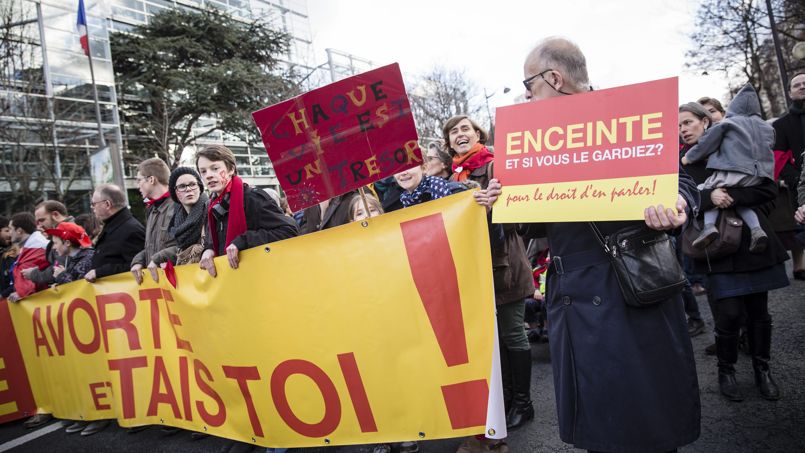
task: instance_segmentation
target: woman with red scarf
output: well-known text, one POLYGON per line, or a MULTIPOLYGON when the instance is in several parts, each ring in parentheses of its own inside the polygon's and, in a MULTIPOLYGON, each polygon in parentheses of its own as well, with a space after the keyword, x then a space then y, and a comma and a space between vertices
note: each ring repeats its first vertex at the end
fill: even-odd
MULTIPOLYGON (((492 244, 492 258, 498 328, 501 346, 501 360, 507 428, 513 431, 534 418, 534 409, 530 396, 531 374, 531 361, 530 346, 524 326, 525 299, 533 295, 535 290, 530 265, 527 259, 522 238, 516 233, 516 224, 504 224, 504 240, 492 244)), ((466 115, 459 115, 448 119, 443 128, 444 140, 453 159, 451 180, 460 182, 470 180, 477 182, 483 190, 497 184, 493 177, 493 155, 485 145, 487 133, 466 115)), ((485 451, 498 448, 495 441, 488 439, 470 439, 461 451, 485 451)))
POLYGON ((298 235, 296 226, 291 218, 285 216, 277 204, 263 190, 251 187, 242 181, 236 171, 235 158, 231 150, 221 145, 210 145, 198 152, 196 156, 196 166, 201 177, 211 194, 208 210, 208 222, 204 244, 204 250, 199 267, 208 271, 214 278, 217 274, 213 258, 217 256, 226 255, 231 269, 237 269, 239 251, 298 235))

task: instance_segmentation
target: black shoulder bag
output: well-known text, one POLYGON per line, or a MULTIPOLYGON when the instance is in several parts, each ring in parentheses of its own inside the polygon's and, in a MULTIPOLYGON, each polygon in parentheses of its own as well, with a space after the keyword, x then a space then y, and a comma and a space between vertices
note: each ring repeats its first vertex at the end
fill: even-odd
POLYGON ((629 226, 619 230, 609 236, 603 236, 595 224, 591 221, 589 224, 595 236, 609 258, 616 274, 619 285, 627 305, 635 307, 644 307, 653 305, 681 293, 686 279, 669 236, 664 232, 651 229, 644 225, 629 226))

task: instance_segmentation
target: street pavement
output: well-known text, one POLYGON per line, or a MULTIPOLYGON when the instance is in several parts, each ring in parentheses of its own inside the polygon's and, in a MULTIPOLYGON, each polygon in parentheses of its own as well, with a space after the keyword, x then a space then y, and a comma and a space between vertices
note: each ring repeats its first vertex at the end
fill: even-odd
MULTIPOLYGON (((713 326, 709 308, 704 297, 699 298, 700 309, 707 320, 707 332, 692 339, 697 364, 702 406, 701 436, 696 442, 680 449, 682 453, 805 452, 805 281, 792 281, 791 286, 770 293, 770 309, 774 322, 772 357, 773 375, 781 388, 782 398, 774 403, 762 399, 754 387, 750 357, 741 354, 737 368, 739 382, 748 395, 744 402, 737 403, 725 401, 718 392, 715 357, 705 355, 704 348, 713 341, 713 326)), ((192 441, 188 432, 167 435, 158 426, 133 435, 116 426, 90 437, 66 434, 57 420, 41 430, 25 430, 19 421, 0 425, 0 452, 110 452, 155 453, 159 452, 216 453, 229 449, 230 441, 212 437, 192 441)), ((520 430, 510 433, 508 441, 511 452, 566 452, 579 451, 559 440, 549 353, 547 344, 537 344, 531 346, 534 361, 532 393, 536 409, 536 418, 520 430)), ((462 439, 448 439, 420 442, 420 450, 424 453, 454 453, 462 439)), ((372 452, 366 445, 297 450, 306 453, 355 453, 372 452)), ((253 452, 266 450, 254 447, 253 452)))

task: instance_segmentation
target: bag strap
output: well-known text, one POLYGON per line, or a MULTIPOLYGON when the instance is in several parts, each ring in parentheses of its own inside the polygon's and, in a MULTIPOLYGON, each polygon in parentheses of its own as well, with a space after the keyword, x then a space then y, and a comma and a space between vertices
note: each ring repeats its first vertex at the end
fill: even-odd
POLYGON ((609 257, 611 251, 609 246, 607 245, 604 237, 594 222, 588 222, 588 225, 593 232, 595 237, 604 250, 609 257))

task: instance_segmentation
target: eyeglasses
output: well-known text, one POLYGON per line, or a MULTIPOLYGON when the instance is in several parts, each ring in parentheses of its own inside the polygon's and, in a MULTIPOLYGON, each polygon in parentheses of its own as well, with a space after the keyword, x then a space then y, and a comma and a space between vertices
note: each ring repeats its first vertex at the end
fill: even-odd
POLYGON ((179 192, 192 191, 199 187, 197 183, 195 182, 190 182, 192 183, 184 184, 180 184, 176 186, 176 191, 179 192))
POLYGON ((104 202, 109 201, 109 199, 104 199, 102 200, 101 200, 93 202, 91 200, 90 205, 93 209, 97 204, 104 202))
MULTIPOLYGON (((524 80, 523 79, 523 83, 527 91, 530 92, 532 86, 534 82, 533 82, 536 77, 541 77, 545 82, 549 86, 558 93, 565 95, 569 95, 570 93, 558 89, 550 82, 543 75, 548 72, 556 71, 552 69, 547 69, 539 73, 524 80)), ((592 87, 590 87, 590 91, 592 91, 592 87)))
POLYGON ((547 82, 548 81, 544 78, 544 74, 548 72, 553 71, 553 69, 547 69, 545 70, 528 78, 524 80, 523 79, 523 84, 526 89, 526 90, 530 92, 535 79, 538 77, 540 77, 547 82))

